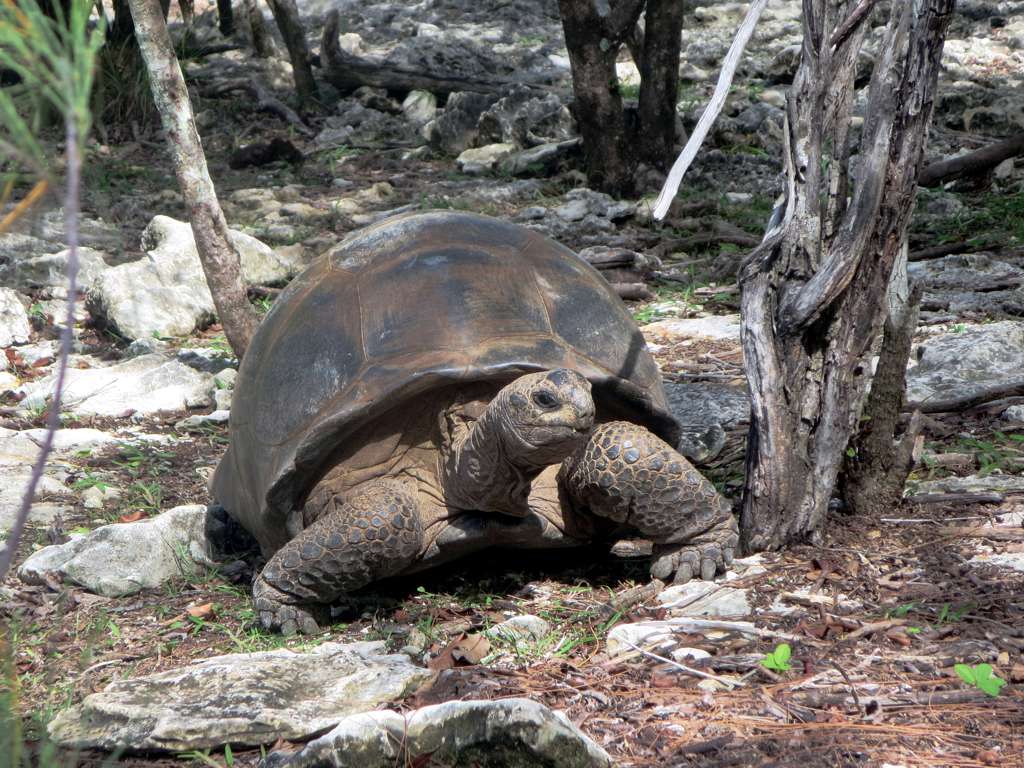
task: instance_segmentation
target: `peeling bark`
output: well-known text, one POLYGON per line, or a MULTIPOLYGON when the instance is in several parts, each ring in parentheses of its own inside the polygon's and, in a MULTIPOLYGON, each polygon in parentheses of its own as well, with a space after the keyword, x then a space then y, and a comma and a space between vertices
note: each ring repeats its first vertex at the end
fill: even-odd
POLYGON ((208 286, 227 339, 238 358, 242 358, 258 323, 255 311, 248 300, 241 273, 240 256, 228 237, 227 223, 218 202, 194 120, 187 89, 158 0, 130 0, 136 35, 149 76, 152 91, 168 140, 168 144, 177 179, 187 206, 196 244, 208 286))
POLYGON ((812 538, 822 526, 847 446, 856 427, 871 374, 869 356, 887 315, 886 296, 892 270, 905 239, 932 110, 940 56, 955 0, 923 0, 894 4, 871 82, 866 124, 860 147, 859 179, 847 179, 848 135, 857 54, 865 33, 863 3, 804 0, 802 62, 787 100, 784 145, 787 192, 781 227, 755 250, 741 269, 741 336, 752 403, 741 533, 746 550, 778 548, 792 540, 812 538))

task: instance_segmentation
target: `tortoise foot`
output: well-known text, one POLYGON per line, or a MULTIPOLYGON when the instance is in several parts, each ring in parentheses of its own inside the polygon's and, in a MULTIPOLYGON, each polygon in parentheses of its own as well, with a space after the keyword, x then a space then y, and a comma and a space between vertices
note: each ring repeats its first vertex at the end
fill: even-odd
POLYGON ((656 543, 652 575, 663 580, 675 573, 677 584, 697 576, 710 580, 731 561, 738 542, 738 527, 727 502, 708 481, 678 452, 644 427, 628 422, 608 422, 597 427, 584 448, 564 462, 560 477, 575 504, 596 515, 632 527, 656 543))
POLYGON ((317 607, 293 604, 294 598, 271 585, 261 575, 255 582, 253 588, 254 606, 261 625, 266 630, 279 632, 287 637, 297 633, 309 635, 320 633, 321 629, 316 613, 321 614, 319 618, 325 619, 324 612, 317 607))
POLYGON ((318 631, 317 612, 326 613, 327 607, 339 597, 379 579, 402 572, 417 557, 423 538, 416 500, 396 483, 374 480, 346 497, 332 492, 329 486, 318 486, 307 503, 306 511, 315 522, 303 530, 272 556, 254 584, 253 593, 257 611, 264 626, 288 634, 295 631, 306 633, 318 631))
POLYGON ((733 560, 735 551, 738 545, 738 527, 734 518, 730 514, 721 523, 695 540, 681 544, 655 544, 654 557, 650 569, 651 577, 667 582, 671 576, 674 584, 681 584, 698 577, 704 580, 711 580, 718 574, 724 572, 726 568, 733 560))

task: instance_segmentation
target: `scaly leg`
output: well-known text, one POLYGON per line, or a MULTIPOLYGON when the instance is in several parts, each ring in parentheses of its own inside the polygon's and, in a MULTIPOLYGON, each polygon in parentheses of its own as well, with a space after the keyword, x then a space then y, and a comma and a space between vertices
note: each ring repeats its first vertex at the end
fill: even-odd
POLYGON ((287 635, 299 631, 309 634, 319 631, 316 615, 324 615, 327 606, 343 594, 402 571, 416 558, 424 541, 416 500, 397 483, 378 481, 363 485, 354 493, 341 497, 325 486, 315 489, 307 504, 307 512, 314 512, 317 519, 272 556, 254 583, 253 592, 255 607, 265 628, 276 629, 287 635))
POLYGON ((656 542, 651 570, 652 577, 666 579, 674 574, 676 583, 682 583, 696 576, 710 580, 731 562, 738 542, 738 528, 727 503, 710 483, 681 455, 665 442, 641 426, 628 422, 610 422, 598 426, 585 446, 562 464, 560 478, 575 503, 595 514, 635 528, 656 542))

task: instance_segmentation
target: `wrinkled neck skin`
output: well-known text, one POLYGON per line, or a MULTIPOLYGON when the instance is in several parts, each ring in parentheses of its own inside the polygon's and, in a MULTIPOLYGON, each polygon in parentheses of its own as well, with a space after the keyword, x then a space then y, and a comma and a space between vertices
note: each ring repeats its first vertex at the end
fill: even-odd
POLYGON ((493 512, 521 517, 528 513, 527 501, 532 481, 547 466, 561 461, 566 455, 550 456, 551 452, 540 450, 522 440, 511 426, 507 391, 503 390, 489 403, 481 417, 466 430, 454 435, 450 449, 441 462, 441 474, 446 502, 450 507, 470 511, 493 512))

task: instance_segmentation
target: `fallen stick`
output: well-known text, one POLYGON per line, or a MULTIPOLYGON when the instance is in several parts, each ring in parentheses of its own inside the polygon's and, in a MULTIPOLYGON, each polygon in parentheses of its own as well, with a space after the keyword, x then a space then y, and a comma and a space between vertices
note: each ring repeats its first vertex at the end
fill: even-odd
POLYGON ((1003 245, 999 243, 973 243, 967 241, 956 243, 940 245, 910 252, 908 256, 908 262, 917 262, 940 258, 945 256, 972 253, 990 250, 999 250, 1003 245))
POLYGON ((999 541, 1024 541, 1024 528, 971 526, 952 526, 939 528, 938 533, 968 538, 984 538, 999 541))
POLYGON ((641 648, 632 643, 627 640, 623 640, 624 644, 630 647, 639 654, 667 664, 689 675, 706 679, 712 680, 726 686, 730 689, 743 686, 743 683, 738 680, 720 677, 682 664, 666 657, 661 656, 650 651, 641 648))
POLYGON ((923 505, 949 503, 959 503, 968 504, 973 503, 996 504, 1002 503, 1006 498, 1001 494, 996 492, 964 492, 957 493, 919 494, 905 497, 905 501, 914 504, 923 505))
POLYGON ((982 175, 1007 159, 1024 153, 1024 132, 1005 140, 989 145, 973 152, 939 161, 924 168, 918 176, 918 185, 925 187, 937 186, 948 181, 970 176, 982 175))
POLYGON ((617 614, 623 614, 635 606, 652 598, 665 589, 665 584, 656 578, 648 583, 628 589, 611 597, 609 601, 598 609, 597 616, 599 621, 606 621, 617 614))
POLYGON ((654 206, 653 218, 657 220, 664 219, 677 193, 684 175, 692 163, 724 105, 737 67, 744 50, 752 35, 761 14, 767 4, 767 0, 753 0, 745 17, 727 54, 712 97, 700 118, 692 134, 671 169, 654 206))
POLYGON ((340 25, 340 13, 333 9, 326 16, 322 35, 321 48, 325 77, 332 85, 342 90, 351 90, 365 85, 397 91, 426 90, 438 94, 466 91, 482 93, 500 93, 512 85, 522 85, 534 88, 546 88, 545 84, 520 79, 496 78, 485 80, 474 78, 452 76, 438 72, 406 69, 388 64, 385 60, 356 57, 342 50, 339 43, 340 25))
POLYGON ((932 399, 919 402, 906 403, 903 409, 906 413, 917 409, 924 413, 940 413, 960 411, 1001 398, 1024 395, 1024 378, 992 385, 980 392, 970 395, 953 396, 942 399, 932 399))

